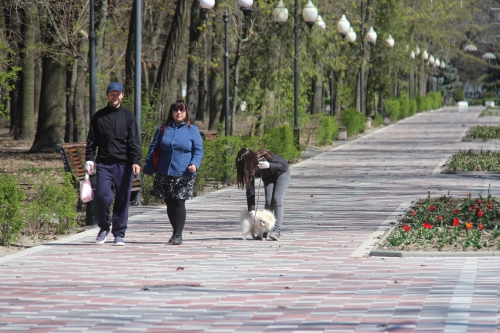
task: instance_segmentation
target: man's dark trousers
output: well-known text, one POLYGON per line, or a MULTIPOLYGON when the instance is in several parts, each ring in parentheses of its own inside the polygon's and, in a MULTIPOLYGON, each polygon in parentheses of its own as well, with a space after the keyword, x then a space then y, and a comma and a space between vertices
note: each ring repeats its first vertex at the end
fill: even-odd
POLYGON ((127 227, 129 203, 130 199, 132 183, 133 172, 131 164, 109 164, 97 163, 96 182, 96 190, 94 194, 95 213, 98 220, 98 226, 102 229, 109 229, 111 225, 112 234, 116 237, 124 238, 127 227), (113 209, 112 224, 109 220, 110 212, 110 206, 113 201, 113 197, 115 199, 113 209), (113 192, 113 186, 116 193, 116 197, 113 192))

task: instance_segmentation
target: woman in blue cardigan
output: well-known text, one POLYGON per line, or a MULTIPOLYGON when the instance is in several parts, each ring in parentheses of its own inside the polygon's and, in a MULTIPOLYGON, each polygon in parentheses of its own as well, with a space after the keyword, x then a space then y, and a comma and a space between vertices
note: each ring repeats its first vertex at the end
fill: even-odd
POLYGON ((197 172, 200 166, 204 151, 201 136, 197 127, 191 123, 186 103, 182 100, 177 100, 170 107, 166 122, 158 127, 150 146, 147 158, 144 167, 144 174, 149 175, 155 174, 153 159, 153 153, 156 149, 160 149, 156 172, 151 194, 165 201, 167 208, 167 214, 173 229, 172 236, 168 242, 174 245, 182 245, 182 233, 186 219, 185 200, 193 198, 193 190, 197 172))

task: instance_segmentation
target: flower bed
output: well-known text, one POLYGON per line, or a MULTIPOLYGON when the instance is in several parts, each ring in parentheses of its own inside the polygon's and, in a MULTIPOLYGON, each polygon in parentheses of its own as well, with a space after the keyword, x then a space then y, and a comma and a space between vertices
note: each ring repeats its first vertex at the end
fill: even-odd
POLYGON ((482 140, 495 139, 500 139, 500 126, 492 126, 482 125, 480 126, 476 126, 469 129, 466 133, 463 139, 464 141, 471 140, 484 139, 482 140))
POLYGON ((472 198, 470 191, 465 198, 452 198, 449 193, 438 198, 431 198, 429 193, 426 199, 420 199, 414 204, 392 232, 378 247, 383 250, 404 251, 491 251, 500 250, 500 214, 499 205, 496 199, 492 197, 488 188, 488 195, 484 198, 480 193, 477 198, 472 198))
POLYGON ((499 158, 500 160, 500 153, 491 151, 484 151, 476 152, 470 148, 468 151, 460 151, 453 156, 447 164, 446 171, 450 171, 454 172, 459 171, 463 172, 474 171, 500 171, 499 158))

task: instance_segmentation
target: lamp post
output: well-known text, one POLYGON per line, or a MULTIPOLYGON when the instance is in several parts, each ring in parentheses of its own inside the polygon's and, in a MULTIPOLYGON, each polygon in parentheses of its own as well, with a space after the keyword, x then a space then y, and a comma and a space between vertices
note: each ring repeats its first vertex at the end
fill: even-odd
MULTIPOLYGON (((299 0, 295 0, 295 8, 294 13, 295 23, 294 27, 295 43, 294 70, 294 132, 295 144, 298 150, 299 146, 300 132, 298 117, 299 91, 299 41, 298 37, 299 27, 299 0)), ((316 21, 318 14, 317 8, 313 4, 311 0, 309 0, 302 13, 304 21, 311 27, 316 21)), ((275 23, 282 24, 287 20, 288 12, 284 7, 281 0, 280 2, 273 12, 273 18, 275 23), (278 13, 283 13, 279 16, 278 13), (284 10, 286 10, 286 16, 285 14, 284 10)))
MULTIPOLYGON (((229 98, 229 62, 228 39, 228 30, 227 26, 229 19, 229 15, 230 15, 226 9, 223 15, 225 41, 224 42, 224 76, 225 86, 224 101, 225 123, 225 133, 226 139, 229 135, 229 111, 230 107, 229 98)), ((238 0, 238 5, 244 14, 245 18, 251 14, 253 4, 253 0, 238 0)), ((215 0, 200 0, 200 7, 205 10, 211 10, 215 5, 215 0)))

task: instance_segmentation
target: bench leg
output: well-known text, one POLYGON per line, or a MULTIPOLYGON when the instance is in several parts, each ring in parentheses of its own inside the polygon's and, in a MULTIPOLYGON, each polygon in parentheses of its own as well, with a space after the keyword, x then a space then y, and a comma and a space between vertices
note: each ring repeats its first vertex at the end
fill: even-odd
POLYGON ((130 201, 132 206, 141 206, 141 198, 140 191, 132 191, 130 201))

